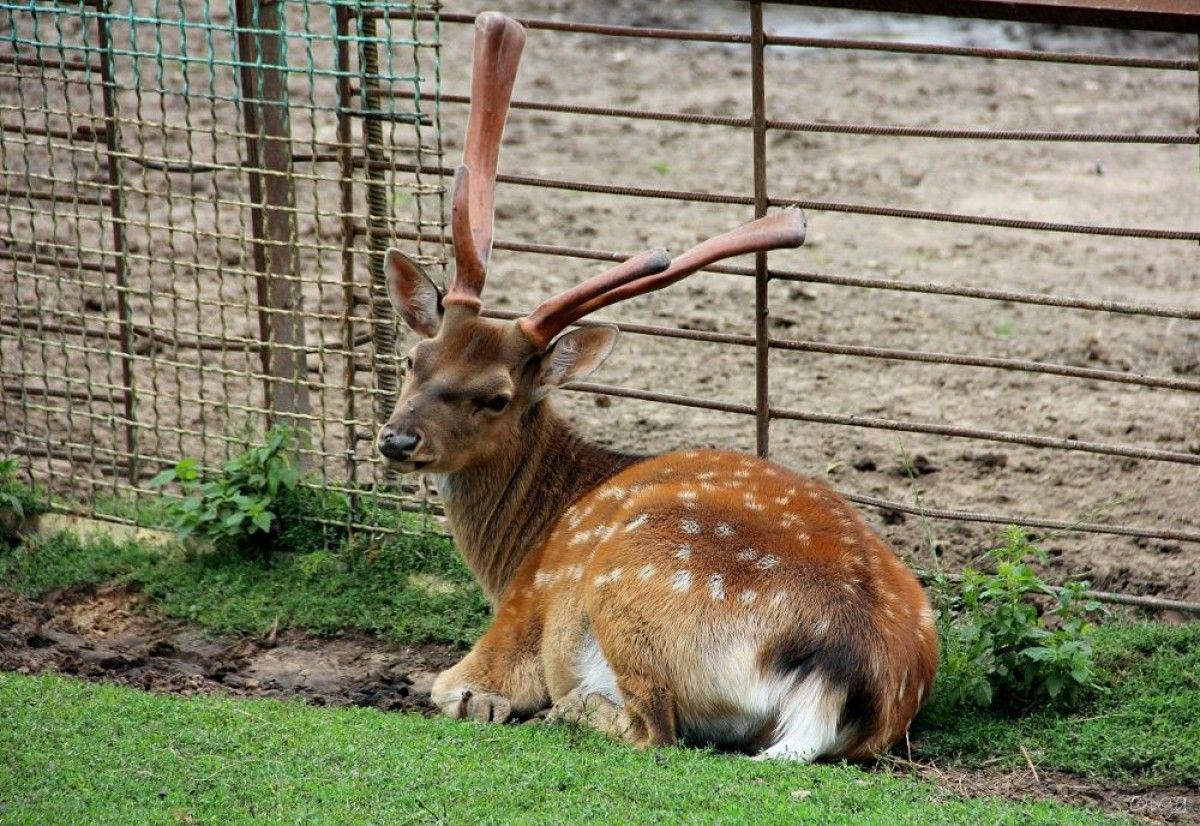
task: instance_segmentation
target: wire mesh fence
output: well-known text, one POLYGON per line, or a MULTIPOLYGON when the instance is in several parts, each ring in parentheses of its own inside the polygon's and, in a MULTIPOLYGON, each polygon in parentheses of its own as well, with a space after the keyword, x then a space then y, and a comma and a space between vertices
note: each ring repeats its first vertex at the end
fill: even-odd
MULTIPOLYGON (((358 494, 388 484, 409 507, 414 493, 382 478, 373 454, 372 435, 391 407, 397 380, 397 330, 381 284, 383 250, 397 242, 434 269, 445 268, 445 187, 455 159, 444 148, 460 135, 467 96, 442 90, 443 40, 467 44, 474 10, 444 12, 435 4, 309 2, 305 4, 112 2, 66 6, 0 2, 6 52, 0 56, 0 166, 3 170, 0 253, 13 273, 0 284, 4 447, 25 457, 29 475, 89 512, 121 519, 152 474, 186 454, 215 465, 278 421, 298 423, 313 433, 309 464, 326 486, 358 494)), ((582 102, 518 86, 513 118, 569 118, 571 153, 595 157, 611 150, 589 123, 722 131, 745 159, 743 187, 655 186, 502 163, 501 197, 589 198, 647 209, 711 209, 744 220, 771 207, 800 204, 817 225, 839 214, 855 220, 944 224, 950 232, 1009 232, 1032 243, 1060 237, 1110 243, 1191 247, 1200 241, 1193 202, 1175 223, 1122 223, 837 198, 779 185, 780 136, 936 141, 948 145, 1067 144, 1126 145, 1131 151, 1184 150, 1164 160, 1195 180, 1196 57, 950 45, 774 34, 760 4, 731 3, 746 20, 742 31, 636 26, 543 18, 522 20, 535 38, 590 38, 600 51, 668 41, 682 49, 722 49, 720 60, 744 66, 741 108, 649 105, 606 87, 582 102), (903 124, 903 112, 882 112, 880 121, 793 117, 765 104, 784 95, 771 73, 771 54, 797 48, 912 56, 934 77, 963 60, 1153 73, 1191 79, 1190 118, 1177 128, 990 128, 903 124)), ((744 286, 743 314, 729 330, 623 314, 617 324, 641 340, 746 353, 739 387, 718 390, 634 380, 575 386, 582 393, 730 415, 761 453, 768 454, 773 421, 1030 450, 1057 464, 1085 459, 1162 464, 1176 485, 1195 487, 1200 446, 1188 430, 1150 445, 1133 439, 837 407, 838 397, 794 399, 794 379, 776 380, 782 358, 829 356, 868 373, 896 363, 1089 383, 1098 400, 1117 387, 1193 406, 1200 382, 1188 372, 984 352, 969 345, 955 352, 919 345, 799 337, 773 322, 792 309, 779 291, 827 287, 839 296, 927 297, 988 307, 1023 307, 1188 325, 1200 320, 1200 304, 1117 296, 1078 280, 1068 291, 922 277, 922 270, 865 274, 773 264, 764 257, 752 263, 710 267, 709 276, 744 286)), ((1009 523, 1169 542, 1200 543, 1199 500, 1183 494, 1146 519, 1133 507, 1096 517, 1085 495, 1071 513, 905 499, 903 481, 868 488, 838 481, 848 497, 886 516, 905 513, 958 523, 1009 523)), ((588 262, 620 260, 643 241, 592 243, 507 235, 501 214, 496 245, 501 270, 512 252, 531 269, 552 261, 570 281, 588 262)), ((498 278, 487 289, 501 301, 498 318, 526 296, 498 278)), ((1075 245, 1064 271, 1087 271, 1081 248, 1075 245)))
POLYGON ((434 238, 416 249, 430 264, 441 264, 441 179, 394 169, 395 160, 421 166, 441 160, 438 118, 439 24, 416 16, 432 4, 373 4, 388 15, 368 18, 359 5, 333 2, 94 2, 0 4, 5 53, 0 58, 1 255, 10 274, 2 280, 4 447, 27 457, 33 479, 80 506, 111 517, 129 516, 129 494, 144 494, 146 479, 186 454, 214 466, 279 422, 312 432, 307 466, 329 485, 355 490, 375 480, 372 435, 395 390, 394 322, 382 290, 380 256, 397 229, 420 230, 434 238))

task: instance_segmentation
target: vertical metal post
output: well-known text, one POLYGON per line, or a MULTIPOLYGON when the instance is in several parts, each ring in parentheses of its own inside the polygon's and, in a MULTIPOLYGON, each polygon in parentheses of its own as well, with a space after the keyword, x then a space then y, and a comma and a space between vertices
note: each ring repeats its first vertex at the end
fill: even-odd
MULTIPOLYGON (((764 61, 765 41, 761 1, 755 0, 750 4, 753 162, 755 218, 766 215, 768 204, 766 152, 766 122, 764 61)), ((768 320, 769 316, 769 274, 767 253, 763 252, 755 256, 755 355, 756 371, 755 394, 756 422, 756 451, 759 456, 766 457, 769 453, 769 430, 770 426, 768 320)))
POLYGON ((279 0, 237 0, 238 36, 243 83, 242 98, 247 134, 248 159, 260 171, 257 185, 251 175, 251 195, 261 212, 255 226, 256 264, 259 268, 259 307, 267 311, 266 361, 269 378, 267 406, 276 422, 307 429, 310 409, 301 283, 299 279, 291 141, 281 15, 279 0))
POLYGON ((344 4, 336 6, 336 64, 338 107, 337 116, 337 134, 340 176, 341 246, 343 307, 342 335, 345 406, 345 453, 348 484, 353 487, 357 481, 357 439, 354 385, 356 372, 355 361, 354 309, 356 305, 354 286, 355 257, 354 253, 355 239, 353 176, 354 172, 353 137, 350 110, 353 92, 350 76, 351 63, 349 36, 351 12, 344 4))
POLYGON ((388 161, 383 139, 383 125, 380 83, 379 51, 375 15, 363 15, 358 18, 362 49, 362 103, 367 185, 369 270, 371 278, 370 303, 374 349, 374 365, 376 386, 375 409, 376 422, 384 422, 389 418, 395 405, 397 382, 397 364, 395 354, 396 333, 395 318, 387 296, 384 261, 391 231, 392 217, 385 177, 388 161))
POLYGON ((139 480, 135 381, 132 360, 134 349, 133 323, 129 297, 124 189, 119 154, 121 149, 119 120, 117 114, 114 75, 114 55, 111 45, 109 6, 108 0, 98 0, 96 5, 98 37, 101 54, 101 75, 108 177, 113 225, 112 230, 120 337, 122 354, 121 360, 126 446, 129 455, 128 470, 130 483, 136 486, 139 480))

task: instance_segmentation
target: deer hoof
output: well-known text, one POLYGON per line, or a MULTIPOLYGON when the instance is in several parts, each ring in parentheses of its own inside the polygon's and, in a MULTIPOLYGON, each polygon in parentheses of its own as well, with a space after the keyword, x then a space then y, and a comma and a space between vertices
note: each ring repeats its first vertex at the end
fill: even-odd
POLYGON ((570 723, 590 726, 603 730, 609 728, 620 713, 620 708, 607 697, 598 693, 591 693, 583 697, 577 690, 573 690, 559 699, 551 709, 546 719, 546 723, 570 723))
POLYGON ((467 717, 478 722, 504 723, 510 719, 512 711, 510 702, 500 694, 483 693, 481 694, 467 694, 455 704, 457 708, 451 709, 443 708, 449 716, 457 718, 467 717))

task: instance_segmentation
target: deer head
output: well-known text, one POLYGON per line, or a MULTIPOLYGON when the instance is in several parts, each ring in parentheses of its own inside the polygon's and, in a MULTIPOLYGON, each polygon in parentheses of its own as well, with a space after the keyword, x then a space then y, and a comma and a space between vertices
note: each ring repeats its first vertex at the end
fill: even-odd
POLYGON ((610 304, 667 286, 719 260, 741 254, 802 245, 806 226, 802 212, 791 208, 751 222, 702 243, 674 259, 663 249, 652 249, 631 258, 542 303, 528 315, 512 322, 482 318, 482 294, 492 243, 493 201, 499 148, 525 34, 521 25, 496 12, 477 17, 471 106, 463 159, 454 179, 451 220, 456 271, 445 295, 417 263, 396 249, 389 250, 385 263, 389 296, 399 316, 423 339, 405 356, 406 374, 394 413, 379 434, 378 448, 389 464, 397 470, 452 473, 485 463, 494 456, 522 449, 524 423, 552 389, 590 375, 611 352, 618 331, 610 326, 583 327, 560 335, 570 324, 610 304))

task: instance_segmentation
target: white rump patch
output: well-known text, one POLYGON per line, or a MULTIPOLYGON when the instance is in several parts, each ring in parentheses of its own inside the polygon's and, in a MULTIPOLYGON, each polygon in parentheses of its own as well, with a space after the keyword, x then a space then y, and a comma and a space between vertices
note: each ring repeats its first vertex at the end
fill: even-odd
POLYGON ((618 705, 624 705, 624 700, 618 688, 615 675, 594 637, 589 634, 578 652, 576 659, 576 674, 580 696, 585 697, 593 693, 600 693, 618 705))
POLYGON ((780 704, 776 734, 773 744, 754 758, 759 760, 772 759, 784 759, 810 762, 838 748, 838 721, 843 700, 841 691, 831 690, 822 674, 812 673, 790 691, 780 704))

